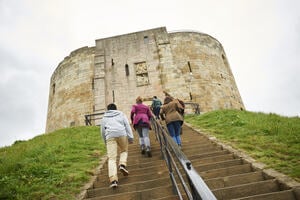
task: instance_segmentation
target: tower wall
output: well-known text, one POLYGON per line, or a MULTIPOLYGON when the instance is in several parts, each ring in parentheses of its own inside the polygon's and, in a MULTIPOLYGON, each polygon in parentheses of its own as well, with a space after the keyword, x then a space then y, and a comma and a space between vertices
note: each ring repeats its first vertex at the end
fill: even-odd
POLYGON ((178 32, 169 34, 170 41, 174 63, 176 63, 177 70, 183 80, 179 82, 175 81, 179 79, 173 79, 166 81, 169 84, 175 86, 178 90, 173 90, 174 95, 200 104, 201 111, 210 111, 220 109, 245 109, 237 87, 224 50, 220 42, 219 42, 214 38, 206 34, 195 32, 178 32))
MULTIPOLYGON (((57 129, 67 127, 85 125, 84 115, 104 112, 108 103, 116 103, 119 109, 129 116, 131 108, 138 96, 151 100, 154 95, 163 100, 165 91, 172 95, 185 101, 195 102, 199 103, 201 112, 223 109, 245 109, 237 87, 224 50, 220 42, 209 35, 197 32, 178 32, 168 33, 165 27, 153 29, 106 38, 96 40, 96 47, 84 47, 73 52, 61 62, 51 77, 46 132, 50 132, 57 129)), ((101 122, 96 120, 94 124, 98 125, 101 122)))
POLYGON ((160 63, 157 45, 157 38, 160 36, 168 37, 168 34, 165 28, 158 28, 145 31, 139 32, 108 38, 96 40, 96 55, 99 55, 99 59, 97 58, 96 66, 97 70, 102 72, 103 78, 102 84, 97 85, 106 89, 100 90, 104 99, 99 98, 95 101, 95 105, 99 105, 99 108, 113 102, 117 104, 118 108, 129 116, 132 105, 135 104, 135 99, 139 96, 151 98, 154 94, 163 97, 162 90, 161 78, 160 63))
POLYGON ((84 47, 74 51, 60 63, 54 72, 51 78, 50 85, 47 120, 46 127, 46 132, 50 132, 60 128, 85 125, 84 115, 87 114, 93 113, 93 104, 94 106, 93 92, 94 62, 94 54, 95 48, 84 47))

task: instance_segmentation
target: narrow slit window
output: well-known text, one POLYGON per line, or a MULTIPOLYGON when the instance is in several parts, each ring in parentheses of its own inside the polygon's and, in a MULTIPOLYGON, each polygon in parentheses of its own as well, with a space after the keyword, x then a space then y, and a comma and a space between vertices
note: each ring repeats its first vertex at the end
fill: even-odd
POLYGON ((125 66, 125 70, 126 76, 129 76, 129 67, 127 63, 125 66))
POLYGON ((115 60, 111 59, 111 65, 114 66, 114 61, 115 60))
POLYGON ((224 54, 222 54, 222 58, 225 65, 225 66, 229 66, 227 59, 224 54))
POLYGON ((55 82, 52 86, 52 93, 54 96, 55 92, 55 82))
POLYGON ((115 93, 113 89, 112 92, 113 103, 115 103, 115 93))
POLYGON ((191 66, 189 60, 188 63, 189 71, 192 72, 191 66))

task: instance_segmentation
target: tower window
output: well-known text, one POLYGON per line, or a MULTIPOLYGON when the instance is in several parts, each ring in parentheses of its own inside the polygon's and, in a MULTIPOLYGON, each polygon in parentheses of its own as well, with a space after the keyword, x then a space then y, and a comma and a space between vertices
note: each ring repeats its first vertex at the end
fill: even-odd
POLYGON ((148 36, 144 36, 144 44, 148 44, 149 43, 149 39, 148 36))
POLYGON ((189 71, 192 72, 191 66, 189 60, 188 63, 189 71))
POLYGON ((115 103, 115 91, 113 89, 112 92, 113 103, 115 103))
POLYGON ((229 66, 228 62, 224 54, 222 54, 222 58, 225 65, 225 66, 229 66))
POLYGON ((55 82, 52 86, 52 93, 54 96, 55 92, 55 82))
POLYGON ((125 70, 126 76, 129 76, 129 67, 127 63, 125 66, 125 70))
POLYGON ((147 68, 146 62, 139 62, 141 63, 137 63, 135 64, 136 76, 136 80, 137 86, 140 86, 149 85, 149 80, 147 68))

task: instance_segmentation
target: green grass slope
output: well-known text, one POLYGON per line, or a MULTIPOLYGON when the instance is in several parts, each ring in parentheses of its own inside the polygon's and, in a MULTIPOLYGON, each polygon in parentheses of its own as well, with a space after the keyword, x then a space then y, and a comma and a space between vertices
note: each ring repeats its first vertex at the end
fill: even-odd
POLYGON ((298 181, 300 180, 300 117, 284 117, 274 114, 255 113, 246 111, 232 110, 220 110, 202 114, 204 115, 187 115, 185 118, 186 122, 199 129, 209 133, 217 138, 221 141, 228 144, 237 149, 243 150, 246 153, 255 159, 267 165, 268 168, 272 168, 293 178, 298 181))
POLYGON ((78 127, 72 128, 62 129, 49 134, 44 134, 36 137, 28 141, 20 141, 9 147, 0 148, 0 199, 53 199, 75 199, 75 195, 80 194, 80 189, 91 177, 91 175, 99 163, 99 159, 105 152, 105 147, 100 136, 99 127, 78 127))
MULTIPOLYGON (((28 141, 19 141, 9 147, 0 148, 0 199, 59 199, 74 199, 80 192, 80 188, 88 182, 93 174, 94 169, 98 166, 100 159, 106 152, 103 142, 100 136, 99 127, 89 127, 87 126, 62 129, 49 134, 44 134, 36 137, 28 141)), ((191 125, 217 137, 220 140, 238 149, 240 149, 259 161, 265 163, 268 167, 273 168, 299 181, 300 177, 300 118, 296 117, 291 118, 283 117, 273 114, 267 114, 233 110, 225 110, 223 111, 216 111, 200 115, 186 115, 185 120, 191 125)))

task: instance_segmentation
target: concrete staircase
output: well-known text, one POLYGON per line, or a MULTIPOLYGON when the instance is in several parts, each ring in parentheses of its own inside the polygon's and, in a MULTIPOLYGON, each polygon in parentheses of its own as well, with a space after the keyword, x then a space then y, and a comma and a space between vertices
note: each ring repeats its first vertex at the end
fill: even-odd
MULTIPOLYGON (((204 180, 217 199, 261 200, 300 200, 300 194, 299 189, 293 189, 266 174, 261 170, 255 169, 251 164, 208 139, 207 137, 184 125, 183 129, 182 142, 183 146, 182 150, 192 163, 193 166, 204 180)), ((129 176, 125 177, 119 172, 119 183, 116 189, 109 188, 107 169, 107 161, 96 180, 91 187, 87 191, 85 199, 94 200, 99 199, 116 199, 120 200, 137 199, 145 200, 152 199, 168 200, 179 198, 173 192, 168 170, 164 160, 162 158, 159 145, 154 136, 154 132, 151 132, 152 158, 141 155, 138 144, 138 138, 135 133, 135 143, 129 146, 128 168, 129 172, 129 176)), ((184 193, 182 198, 187 199, 184 193)))

